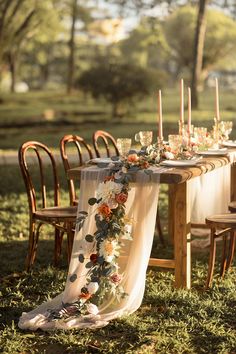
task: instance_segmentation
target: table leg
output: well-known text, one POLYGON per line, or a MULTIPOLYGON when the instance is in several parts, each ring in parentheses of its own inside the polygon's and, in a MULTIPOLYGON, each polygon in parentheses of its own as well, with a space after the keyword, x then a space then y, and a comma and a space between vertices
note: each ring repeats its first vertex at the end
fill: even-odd
POLYGON ((231 180, 230 184, 231 188, 231 201, 236 201, 236 164, 234 163, 232 163, 231 166, 231 180))
POLYGON ((169 220, 173 226, 171 226, 174 236, 175 269, 175 287, 180 288, 186 288, 190 289, 191 285, 191 245, 190 243, 191 239, 190 208, 190 204, 188 198, 188 193, 189 181, 180 184, 172 185, 171 190, 172 194, 171 201, 171 205, 172 215, 175 214, 174 218, 169 220))

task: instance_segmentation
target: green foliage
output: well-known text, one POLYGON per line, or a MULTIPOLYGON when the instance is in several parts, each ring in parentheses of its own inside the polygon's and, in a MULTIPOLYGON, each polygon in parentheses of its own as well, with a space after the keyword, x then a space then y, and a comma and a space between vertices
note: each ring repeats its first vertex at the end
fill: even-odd
POLYGON ((132 30, 127 38, 120 42, 121 51, 123 56, 125 57, 127 61, 135 63, 145 68, 149 67, 154 68, 158 68, 163 67, 165 60, 168 58, 170 50, 167 43, 161 24, 157 18, 143 17, 140 22, 136 28, 132 30))
POLYGON ((83 73, 78 80, 78 87, 86 92, 91 92, 94 98, 104 97, 113 107, 113 116, 120 116, 119 106, 123 103, 130 103, 134 98, 142 98, 150 93, 150 91, 156 87, 160 86, 160 79, 158 72, 144 69, 135 65, 126 63, 122 64, 116 63, 101 63, 101 64, 83 73))
MULTIPOLYGON (((193 53, 194 37, 197 15, 197 11, 196 7, 188 5, 188 6, 181 7, 175 11, 169 16, 164 24, 163 24, 168 43, 172 51, 172 56, 175 61, 178 68, 191 68, 193 61, 193 53)), ((211 9, 207 9, 207 24, 203 60, 203 69, 207 70, 210 68, 217 67, 218 63, 223 61, 233 53, 236 46, 236 24, 234 20, 222 12, 211 9)))

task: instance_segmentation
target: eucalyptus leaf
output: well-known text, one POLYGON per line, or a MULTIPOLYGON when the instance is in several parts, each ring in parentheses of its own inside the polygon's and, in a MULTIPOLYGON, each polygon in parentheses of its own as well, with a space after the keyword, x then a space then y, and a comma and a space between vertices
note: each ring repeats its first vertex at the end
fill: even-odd
POLYGON ((85 267, 87 268, 91 268, 93 266, 93 262, 88 261, 90 262, 86 263, 85 267))
POLYGON ((83 254, 79 254, 78 260, 79 258, 80 263, 83 263, 84 261, 84 255, 83 254))
POLYGON ((75 274, 74 274, 72 275, 71 275, 69 279, 71 281, 69 282, 73 282, 77 279, 77 275, 75 274))
POLYGON ((94 240, 94 236, 93 236, 89 234, 88 234, 85 236, 85 240, 88 242, 93 242, 94 240))
POLYGON ((93 205, 97 203, 97 199, 93 197, 91 198, 89 198, 88 203, 88 204, 92 206, 93 205))

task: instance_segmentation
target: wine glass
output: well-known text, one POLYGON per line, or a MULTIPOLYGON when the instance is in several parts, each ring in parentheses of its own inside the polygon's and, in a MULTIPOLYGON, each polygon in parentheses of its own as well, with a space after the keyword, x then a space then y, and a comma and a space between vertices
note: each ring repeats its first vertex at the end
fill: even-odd
POLYGON ((140 131, 139 133, 135 134, 135 140, 136 142, 140 142, 141 146, 145 146, 146 147, 150 145, 151 145, 153 137, 153 132, 151 131, 140 131))
POLYGON ((131 149, 132 139, 128 138, 118 138, 117 141, 117 147, 119 152, 122 157, 126 156, 126 154, 127 156, 130 149, 131 149))

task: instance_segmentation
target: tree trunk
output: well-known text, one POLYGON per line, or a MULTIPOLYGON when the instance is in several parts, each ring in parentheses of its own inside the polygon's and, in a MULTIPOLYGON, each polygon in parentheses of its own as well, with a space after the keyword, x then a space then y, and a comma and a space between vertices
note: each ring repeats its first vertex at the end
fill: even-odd
POLYGON ((11 84, 10 89, 11 93, 13 93, 15 92, 16 76, 16 55, 14 53, 10 52, 8 55, 9 69, 10 69, 11 77, 11 84))
POLYGON ((206 8, 208 0, 199 0, 199 8, 198 12, 197 23, 195 32, 194 49, 193 56, 194 54, 193 60, 192 81, 191 80, 192 102, 192 107, 197 109, 198 105, 198 83, 200 79, 203 61, 204 46, 206 29, 206 8))
POLYGON ((73 87, 74 81, 75 61, 75 26, 77 14, 77 0, 72 0, 72 20, 69 44, 69 50, 68 69, 68 76, 67 89, 67 93, 71 93, 71 91, 73 87))

